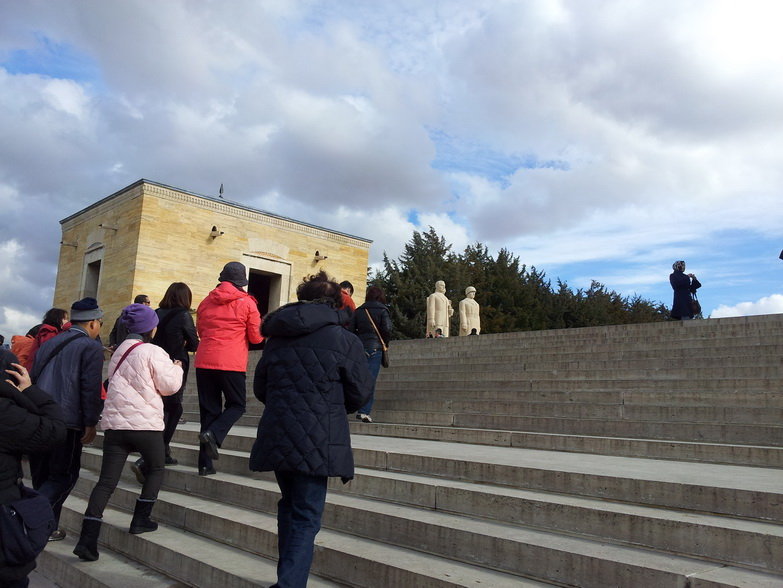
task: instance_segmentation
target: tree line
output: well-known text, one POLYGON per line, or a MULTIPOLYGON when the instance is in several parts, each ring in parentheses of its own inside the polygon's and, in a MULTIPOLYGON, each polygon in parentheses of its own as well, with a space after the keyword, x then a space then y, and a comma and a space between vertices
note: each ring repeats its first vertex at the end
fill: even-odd
POLYGON ((392 260, 384 253, 384 268, 370 276, 369 284, 381 287, 386 294, 394 327, 394 337, 401 339, 424 337, 426 316, 426 297, 433 292, 435 280, 445 280, 448 296, 456 312, 452 318, 451 333, 458 333, 459 320, 457 307, 468 285, 478 288, 477 300, 481 306, 481 330, 483 334, 517 331, 566 328, 661 321, 668 319, 668 309, 661 303, 647 300, 638 295, 624 297, 594 280, 588 289, 573 290, 559 278, 554 286, 544 272, 520 263, 520 259, 503 247, 494 257, 482 243, 471 244, 461 253, 455 253, 445 239, 431 227, 425 232, 415 231, 398 259, 392 260))

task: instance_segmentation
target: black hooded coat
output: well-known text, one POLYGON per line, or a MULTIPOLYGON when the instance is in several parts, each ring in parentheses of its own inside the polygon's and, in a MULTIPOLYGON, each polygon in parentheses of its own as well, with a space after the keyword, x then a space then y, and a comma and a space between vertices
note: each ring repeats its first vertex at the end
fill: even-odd
POLYGON ((354 476, 354 467, 347 414, 357 411, 366 401, 372 388, 365 354, 360 340, 342 326, 342 318, 334 308, 327 304, 314 301, 289 304, 270 314, 263 320, 262 333, 266 339, 263 355, 256 368, 253 393, 265 406, 258 428, 257 439, 250 454, 250 469, 254 471, 288 471, 320 476, 339 476, 346 481, 354 476))

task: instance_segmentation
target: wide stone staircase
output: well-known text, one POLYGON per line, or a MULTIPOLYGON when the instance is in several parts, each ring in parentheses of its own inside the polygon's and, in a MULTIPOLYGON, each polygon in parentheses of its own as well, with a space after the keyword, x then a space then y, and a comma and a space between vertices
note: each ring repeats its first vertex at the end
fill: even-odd
MULTIPOLYGON (((393 342, 391 367, 379 376, 373 425, 351 421, 357 477, 347 485, 332 480, 309 586, 423 587, 561 586, 651 588, 783 587, 783 315, 761 316, 393 342)), ((186 405, 188 423, 180 426, 172 449, 181 465, 167 468, 164 487, 153 515, 162 525, 157 532, 134 536, 126 533, 139 486, 128 469, 106 513, 98 563, 79 562, 72 553, 87 498, 100 470, 100 439, 84 452, 82 476, 62 515, 68 539, 50 544, 39 559, 39 571, 61 586, 216 586, 225 587, 268 586, 275 581, 277 487, 271 474, 251 474, 246 465, 262 406, 250 398, 247 412, 221 449, 217 476, 199 477, 196 472, 198 410, 192 373, 186 405)), ((251 390, 256 353, 249 363, 248 386, 251 390)))

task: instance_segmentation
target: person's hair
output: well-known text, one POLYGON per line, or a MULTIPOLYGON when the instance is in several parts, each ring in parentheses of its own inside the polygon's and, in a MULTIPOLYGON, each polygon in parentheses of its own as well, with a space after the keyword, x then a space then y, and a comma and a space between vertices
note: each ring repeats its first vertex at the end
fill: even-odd
POLYGON ((0 376, 2 376, 3 380, 10 378, 10 377, 6 372, 7 369, 13 369, 11 366, 12 363, 20 363, 18 359, 14 353, 9 350, 0 348, 0 376))
POLYGON ((35 337, 39 331, 42 325, 40 324, 33 326, 26 334, 26 336, 31 337, 35 337))
POLYGON ((134 303, 140 304, 144 304, 147 300, 149 297, 145 294, 138 294, 134 299, 134 303))
POLYGON ((171 308, 183 308, 190 309, 192 302, 192 293, 188 285, 182 282, 173 282, 168 288, 159 304, 160 308, 168 309, 171 308))
POLYGON ((346 280, 345 280, 339 283, 340 288, 349 290, 352 295, 354 291, 354 288, 351 282, 346 280))
POLYGON ((153 338, 152 334, 153 332, 151 329, 150 331, 140 334, 144 343, 148 343, 152 342, 153 338))
POLYGON ((318 274, 307 276, 297 288, 297 298, 301 301, 317 301, 327 303, 337 308, 342 307, 342 295, 340 285, 333 280, 329 278, 325 271, 321 270, 318 274))
POLYGON ((370 286, 366 292, 366 296, 365 301, 367 302, 376 301, 386 305, 386 300, 385 295, 383 291, 380 287, 376 286, 370 286))
POLYGON ((51 308, 43 315, 42 323, 45 324, 56 327, 57 329, 61 328, 64 320, 68 315, 68 311, 60 308, 51 308))

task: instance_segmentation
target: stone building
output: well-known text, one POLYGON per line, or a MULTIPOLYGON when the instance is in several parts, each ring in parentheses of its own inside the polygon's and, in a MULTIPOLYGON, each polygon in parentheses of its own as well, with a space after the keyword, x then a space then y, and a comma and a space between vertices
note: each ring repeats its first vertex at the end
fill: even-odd
POLYGON ((370 240, 283 217, 220 198, 209 197, 142 179, 60 221, 62 236, 54 300, 54 306, 68 308, 73 301, 86 296, 96 297, 106 312, 105 337, 121 309, 141 293, 149 295, 155 308, 171 282, 180 281, 187 283, 193 291, 194 308, 217 283, 217 277, 224 263, 234 260, 241 261, 249 270, 249 291, 257 298, 262 315, 296 298, 295 291, 303 277, 322 269, 339 281, 350 280, 355 286, 355 301, 364 299, 370 240))

